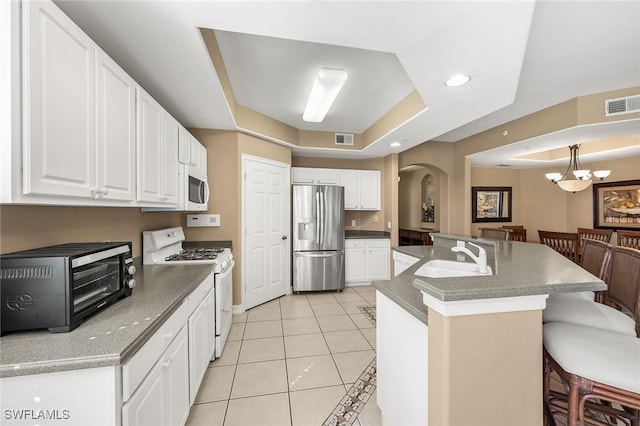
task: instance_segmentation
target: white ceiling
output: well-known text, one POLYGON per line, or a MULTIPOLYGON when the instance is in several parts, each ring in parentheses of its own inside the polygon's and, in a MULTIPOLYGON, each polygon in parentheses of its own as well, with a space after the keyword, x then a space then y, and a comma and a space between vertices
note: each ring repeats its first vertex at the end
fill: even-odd
MULTIPOLYGON (((357 158, 377 157, 404 150, 432 139, 453 142, 574 97, 640 85, 640 1, 409 1, 361 1, 349 2, 327 1, 56 1, 56 3, 113 58, 186 127, 230 129, 236 128, 198 28, 214 28, 237 102, 297 128, 360 133, 415 88, 430 108, 362 151, 320 150, 293 147, 294 155, 357 158), (323 124, 313 126, 300 120, 315 70, 322 65, 349 70, 349 80, 323 124), (458 88, 446 88, 442 82, 456 71, 472 75, 471 83, 458 88), (401 148, 390 148, 391 141, 403 141, 401 148)), ((506 163, 513 156, 531 153, 531 140, 473 158, 474 164, 483 165, 506 163)), ((564 139, 552 134, 533 148, 566 146, 569 137, 583 142, 593 135, 577 128, 564 134, 564 139)), ((630 130, 612 127, 592 131, 600 136, 630 130)))

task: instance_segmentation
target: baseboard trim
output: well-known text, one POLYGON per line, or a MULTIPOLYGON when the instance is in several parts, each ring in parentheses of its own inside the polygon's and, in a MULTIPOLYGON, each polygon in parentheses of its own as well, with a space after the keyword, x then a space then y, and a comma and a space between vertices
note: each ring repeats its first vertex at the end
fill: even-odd
POLYGON ((241 305, 233 305, 232 308, 232 315, 238 315, 242 314, 246 311, 242 303, 241 305))

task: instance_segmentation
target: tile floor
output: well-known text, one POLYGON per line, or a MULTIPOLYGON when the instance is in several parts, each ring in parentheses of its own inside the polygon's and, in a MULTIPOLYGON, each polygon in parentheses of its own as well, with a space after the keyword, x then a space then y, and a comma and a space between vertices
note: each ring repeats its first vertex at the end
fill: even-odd
MULTIPOLYGON (((375 306, 375 290, 372 286, 347 288, 342 292, 329 292, 288 295, 259 306, 233 318, 234 323, 222 357, 210 364, 187 421, 188 426, 240 425, 245 426, 270 425, 315 426, 337 424, 336 417, 332 414, 350 391, 375 358, 375 325, 360 311, 359 306, 375 306)), ((374 390, 360 412, 347 423, 359 426, 374 426, 382 424, 374 390)))

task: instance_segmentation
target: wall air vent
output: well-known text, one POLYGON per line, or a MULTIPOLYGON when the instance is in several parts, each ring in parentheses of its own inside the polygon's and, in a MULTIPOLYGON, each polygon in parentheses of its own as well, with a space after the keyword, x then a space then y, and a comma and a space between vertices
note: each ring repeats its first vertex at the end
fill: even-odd
POLYGON ((336 133, 335 136, 335 144, 338 145, 342 145, 353 146, 354 142, 354 135, 352 134, 336 133))
POLYGON ((605 116, 610 116, 615 115, 632 113, 636 112, 640 112, 640 95, 634 95, 634 96, 605 100, 605 116))

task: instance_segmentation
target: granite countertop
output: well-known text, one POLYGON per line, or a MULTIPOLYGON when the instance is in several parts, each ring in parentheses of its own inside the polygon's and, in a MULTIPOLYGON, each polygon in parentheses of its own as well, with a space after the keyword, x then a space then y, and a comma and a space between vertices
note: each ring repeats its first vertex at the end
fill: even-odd
POLYGON ((136 353, 140 348, 179 306, 182 302, 212 271, 211 265, 166 265, 143 266, 137 263, 136 282, 132 295, 87 318, 79 327, 68 333, 51 333, 45 330, 10 333, 0 338, 0 377, 6 377, 118 365, 123 363, 136 353))
MULTIPOLYGON (((494 271, 494 275, 466 277, 431 278, 416 276, 415 271, 427 261, 434 259, 456 260, 458 254, 451 252, 449 247, 437 245, 431 246, 405 246, 393 247, 394 251, 420 259, 416 263, 391 280, 372 282, 375 287, 421 321, 427 323, 427 309, 422 300, 422 291, 442 301, 452 301, 486 299, 543 294, 606 290, 605 283, 568 259, 543 244, 496 241, 495 256, 488 254, 489 262, 494 271)), ((483 241, 464 237, 454 237, 453 241, 459 238, 478 243, 483 241)))
POLYGON ((390 239, 390 233, 385 231, 356 230, 345 230, 345 239, 376 239, 380 238, 384 239, 385 238, 390 239))

